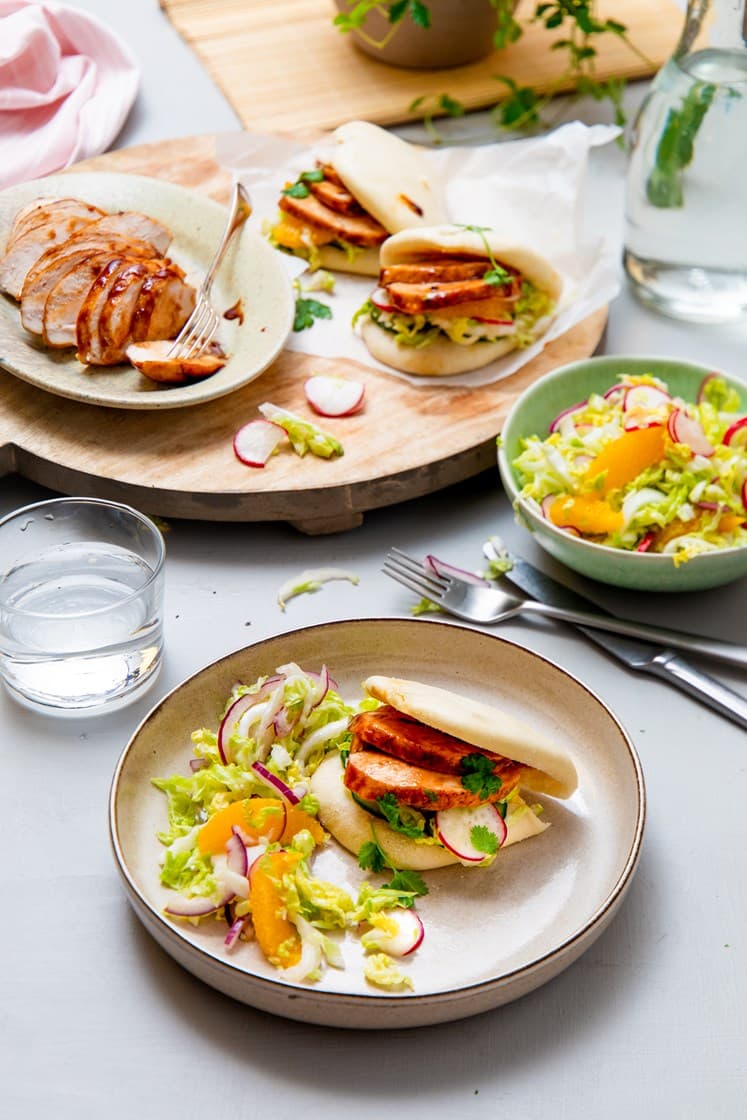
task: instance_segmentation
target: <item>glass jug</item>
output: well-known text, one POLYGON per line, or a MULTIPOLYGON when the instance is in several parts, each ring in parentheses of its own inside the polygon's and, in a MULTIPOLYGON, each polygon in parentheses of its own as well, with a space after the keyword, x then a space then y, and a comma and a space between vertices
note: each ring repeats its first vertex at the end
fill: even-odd
POLYGON ((656 76, 634 124, 627 184, 624 265, 630 281, 640 300, 671 316, 698 322, 722 322, 747 316, 747 14, 744 0, 689 0, 683 33, 672 57, 656 76))

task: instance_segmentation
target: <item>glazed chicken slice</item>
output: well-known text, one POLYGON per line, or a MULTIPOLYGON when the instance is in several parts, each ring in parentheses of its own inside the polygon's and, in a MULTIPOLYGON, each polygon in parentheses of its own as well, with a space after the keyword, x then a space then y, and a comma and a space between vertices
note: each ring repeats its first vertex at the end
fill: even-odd
POLYGON ((66 241, 80 229, 90 227, 93 223, 91 216, 62 211, 59 216, 34 227, 18 236, 8 250, 0 263, 0 290, 6 292, 15 298, 19 299, 27 273, 44 253, 66 241))
POLYGON ((46 223, 67 217, 79 217, 93 222, 106 215, 104 210, 75 198, 64 198, 47 198, 37 199, 16 214, 6 248, 10 248, 17 238, 46 223))
POLYGON ((323 172, 325 178, 320 181, 307 183, 310 190, 325 206, 338 213, 347 214, 364 214, 365 211, 346 187, 330 165, 320 165, 319 169, 323 172))
POLYGON ((379 280, 380 284, 385 287, 392 283, 441 283, 482 278, 491 266, 484 258, 479 260, 462 260, 446 258, 442 259, 394 265, 382 268, 379 280))
POLYGON ((130 344, 132 321, 143 286, 146 280, 168 265, 163 259, 149 260, 133 260, 124 269, 120 270, 110 288, 98 320, 98 341, 97 364, 109 365, 123 361, 126 347, 130 344))
MULTIPOLYGON (((374 750, 352 750, 345 768, 344 785, 363 800, 374 802, 388 794, 394 794, 398 802, 421 810, 432 811, 483 804, 486 799, 464 787, 459 776, 435 772, 374 750)), ((518 775, 511 786, 507 781, 488 800, 495 801, 502 800, 518 782, 518 775)))
POLYGON ((100 365, 114 365, 124 360, 126 346, 133 342, 174 337, 193 310, 196 297, 195 289, 185 283, 181 270, 166 262, 156 271, 145 277, 132 313, 126 338, 121 348, 106 345, 101 338, 101 318, 105 308, 121 275, 134 262, 120 259, 113 261, 103 269, 92 285, 83 302, 76 324, 78 358, 83 364, 100 365))
MULTIPOLYGON (((157 258, 157 252, 150 243, 118 237, 88 243, 84 238, 81 247, 64 252, 62 246, 60 252, 53 255, 46 267, 41 268, 37 265, 30 272, 21 292, 21 321, 25 329, 34 334, 45 334, 45 320, 48 297, 56 286, 71 273, 82 271, 82 277, 86 279, 90 276, 90 263, 93 258, 107 253, 109 258, 123 253, 136 258, 157 258)), ((69 308, 66 317, 68 322, 73 310, 69 308)), ((74 345, 74 338, 62 345, 74 345)), ((87 286, 96 278, 94 274, 87 286)))
POLYGON ((282 194, 278 204, 281 210, 304 222, 323 230, 330 232, 351 244, 362 247, 377 247, 389 236, 387 230, 372 216, 364 212, 358 214, 342 213, 331 209, 312 193, 303 198, 295 198, 282 194))
POLYGON ((442 283, 390 283, 386 288, 387 297, 393 306, 406 314, 417 314, 494 297, 501 289, 480 279, 471 279, 442 283))
POLYGON ((193 358, 185 359, 169 356, 173 340, 154 340, 131 344, 126 351, 126 357, 143 375, 156 382, 171 384, 180 384, 211 375, 226 364, 226 355, 218 343, 211 342, 208 350, 193 358))

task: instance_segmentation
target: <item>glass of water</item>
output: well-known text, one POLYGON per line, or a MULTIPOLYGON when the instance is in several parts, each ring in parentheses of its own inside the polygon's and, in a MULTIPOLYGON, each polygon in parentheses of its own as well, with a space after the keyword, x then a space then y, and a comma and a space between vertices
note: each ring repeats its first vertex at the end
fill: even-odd
POLYGON ((744 0, 689 0, 683 33, 675 53, 654 80, 633 129, 626 204, 625 267, 634 290, 642 301, 671 316, 697 322, 722 322, 747 316, 747 218, 745 212, 745 184, 747 177, 747 19, 744 0))
POLYGON ((162 535, 154 523, 131 507, 102 500, 81 498, 59 498, 24 507, 0 520, 0 674, 11 695, 27 706, 54 714, 93 714, 114 709, 139 697, 156 679, 163 655, 162 616, 165 549, 162 535))

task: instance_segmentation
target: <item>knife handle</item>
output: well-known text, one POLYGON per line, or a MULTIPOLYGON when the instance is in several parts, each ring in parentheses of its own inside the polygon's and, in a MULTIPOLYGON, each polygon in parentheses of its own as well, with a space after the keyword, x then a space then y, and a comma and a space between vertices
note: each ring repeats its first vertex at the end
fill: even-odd
POLYGON ((646 670, 661 678, 677 684, 681 688, 743 728, 747 729, 747 700, 735 691, 695 668, 682 659, 670 653, 661 653, 652 659, 646 666, 646 670))

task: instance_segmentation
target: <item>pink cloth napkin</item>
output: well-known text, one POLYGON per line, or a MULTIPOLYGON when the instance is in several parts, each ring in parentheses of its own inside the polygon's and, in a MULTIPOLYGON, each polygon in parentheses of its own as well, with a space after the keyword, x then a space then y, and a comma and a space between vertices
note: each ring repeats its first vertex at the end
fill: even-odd
POLYGON ((0 188, 44 175, 106 150, 121 128, 134 101, 139 83, 139 71, 130 49, 97 19, 83 12, 55 3, 35 3, 28 0, 0 0, 0 188))

